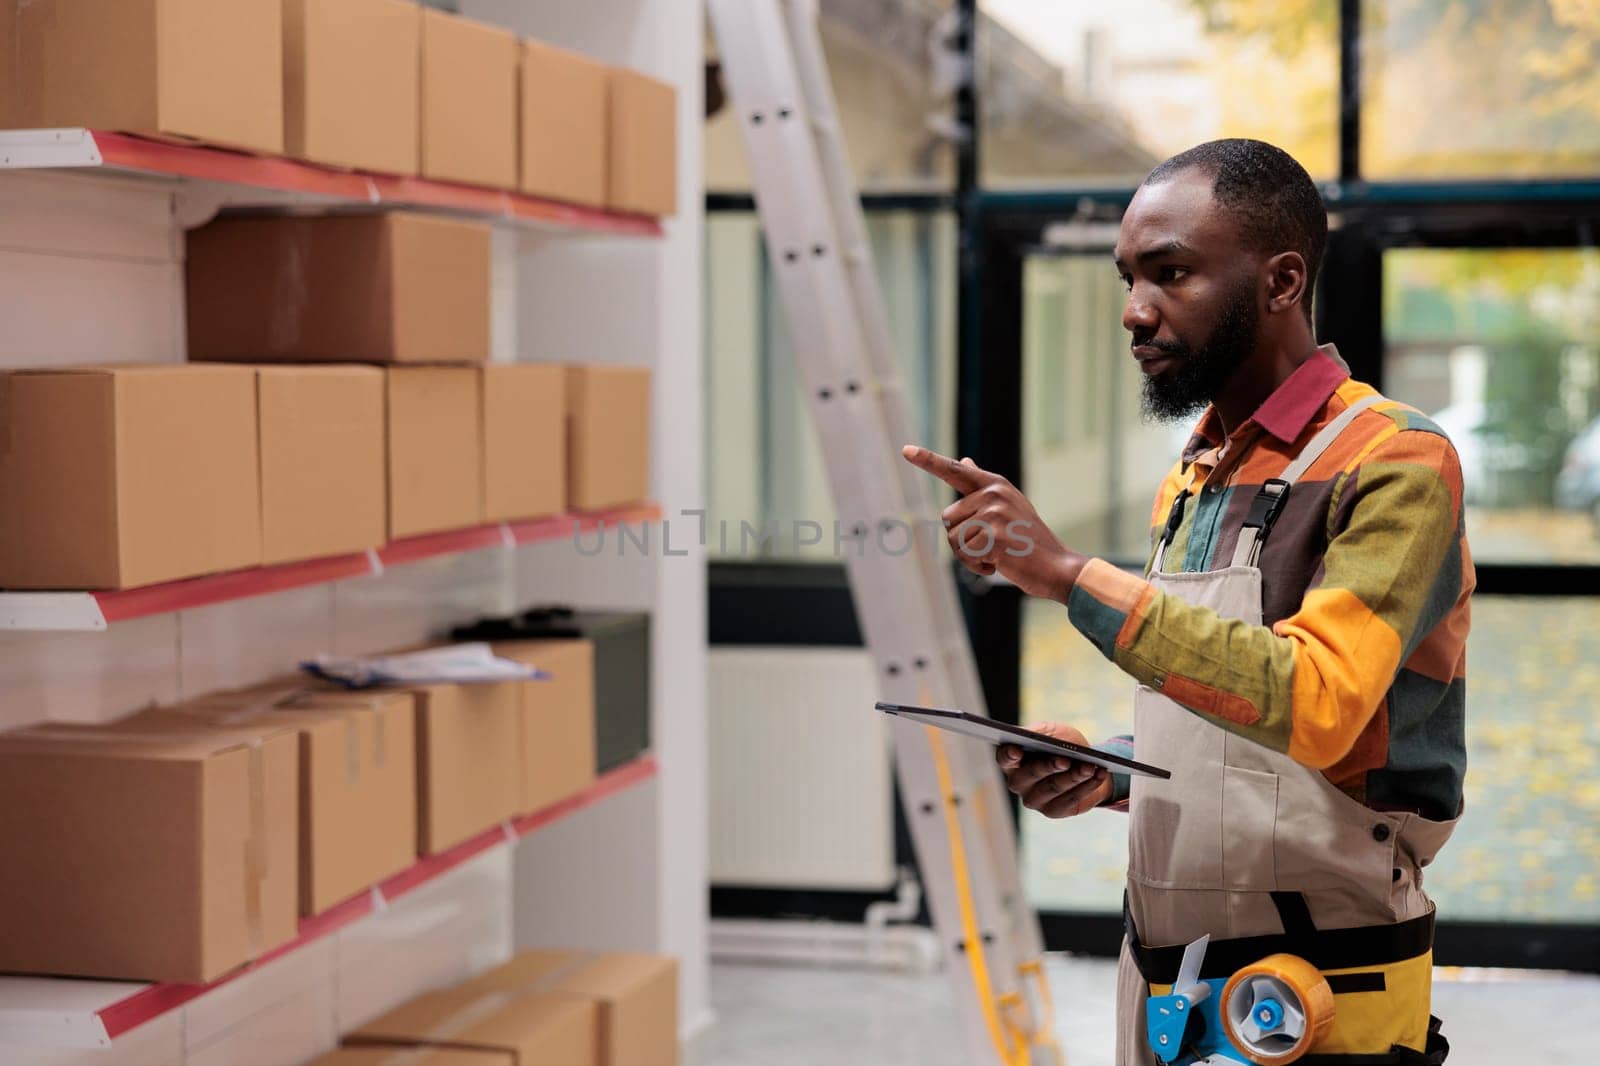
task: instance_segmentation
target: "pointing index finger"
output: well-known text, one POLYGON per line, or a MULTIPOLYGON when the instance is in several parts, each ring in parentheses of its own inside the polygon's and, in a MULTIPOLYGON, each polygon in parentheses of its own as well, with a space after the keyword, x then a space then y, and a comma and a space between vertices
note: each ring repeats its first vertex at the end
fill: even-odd
POLYGON ((982 470, 971 463, 963 463, 920 446, 906 445, 902 451, 903 457, 913 465, 945 482, 949 486, 963 493, 971 492, 982 485, 982 470))

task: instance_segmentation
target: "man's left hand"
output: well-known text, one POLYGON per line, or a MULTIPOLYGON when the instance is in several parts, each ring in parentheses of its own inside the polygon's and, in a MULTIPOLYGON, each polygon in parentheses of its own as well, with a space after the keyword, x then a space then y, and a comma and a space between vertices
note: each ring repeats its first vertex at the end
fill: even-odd
POLYGON ((901 453, 908 462, 943 481, 963 496, 944 510, 941 516, 951 548, 965 567, 980 575, 1000 574, 1027 594, 1065 602, 1087 558, 1064 546, 1041 520, 1031 502, 1006 478, 978 467, 969 457, 958 461, 921 447, 906 445, 901 453))

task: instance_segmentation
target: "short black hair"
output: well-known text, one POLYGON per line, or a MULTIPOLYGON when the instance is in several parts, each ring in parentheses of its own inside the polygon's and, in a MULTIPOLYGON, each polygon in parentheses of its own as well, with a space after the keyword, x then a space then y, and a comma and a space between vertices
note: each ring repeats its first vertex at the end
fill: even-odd
POLYGON ((1208 141, 1174 156, 1157 166, 1146 178, 1143 185, 1159 184, 1186 170, 1197 169, 1213 177, 1213 198, 1236 218, 1247 246, 1270 255, 1293 249, 1302 255, 1307 271, 1303 311, 1310 320, 1312 300, 1327 241, 1328 224, 1326 208, 1320 194, 1306 170, 1289 153, 1264 141, 1235 138, 1208 141))

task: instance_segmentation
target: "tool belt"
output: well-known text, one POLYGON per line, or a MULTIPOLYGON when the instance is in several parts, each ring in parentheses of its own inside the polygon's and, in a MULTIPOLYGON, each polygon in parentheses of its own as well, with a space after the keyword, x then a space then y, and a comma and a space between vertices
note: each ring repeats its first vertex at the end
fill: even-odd
MULTIPOLYGON (((1298 956, 1323 972, 1333 994, 1340 999, 1337 1025, 1358 1039, 1364 1029, 1378 1030, 1403 1003, 1427 1003, 1426 996, 1418 1000, 1416 987, 1401 989, 1396 985, 1431 984, 1431 953, 1435 923, 1433 912, 1399 923, 1333 930, 1317 930, 1304 897, 1298 892, 1274 892, 1270 894, 1284 927, 1284 933, 1210 941, 1199 976, 1219 988, 1232 974, 1268 956, 1281 953, 1298 956)), ((1424 1049, 1420 1050, 1397 1043, 1379 1053, 1309 1053, 1297 1061, 1304 1066, 1441 1066, 1450 1048, 1440 1031, 1440 1019, 1429 1016, 1424 1049)), ((1153 948, 1142 943, 1125 897, 1124 920, 1130 954, 1144 981, 1151 986, 1170 986, 1176 980, 1186 945, 1153 948)))

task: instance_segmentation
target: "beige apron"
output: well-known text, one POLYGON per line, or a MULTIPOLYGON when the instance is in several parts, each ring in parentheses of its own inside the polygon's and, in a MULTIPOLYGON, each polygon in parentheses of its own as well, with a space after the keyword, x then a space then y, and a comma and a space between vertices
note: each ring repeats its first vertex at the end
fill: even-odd
MULTIPOLYGON (((1131 782, 1127 903, 1132 928, 1147 947, 1182 946, 1207 933, 1214 941, 1289 933, 1284 900, 1298 894, 1316 930, 1347 929, 1425 919, 1430 942, 1432 905, 1422 889, 1421 867, 1429 863, 1455 826, 1411 814, 1375 812, 1332 785, 1324 775, 1258 743, 1233 734, 1143 685, 1134 698, 1136 758, 1172 770, 1170 781, 1136 777, 1131 782)), ((1275 513, 1258 522, 1360 412, 1383 398, 1373 395, 1352 405, 1311 440, 1277 482, 1268 482, 1241 533, 1230 567, 1210 573, 1167 573, 1163 568, 1171 530, 1162 535, 1149 579, 1157 589, 1253 625, 1262 624, 1262 577, 1255 561, 1275 513)), ((1125 945, 1119 971, 1117 1061, 1124 1066, 1157 1062, 1147 1046, 1143 1006, 1150 990, 1125 945)), ((1427 1022, 1426 1002, 1405 1031, 1420 1048, 1427 1022)), ((1390 1040, 1359 1051, 1387 1052, 1390 1040)))

